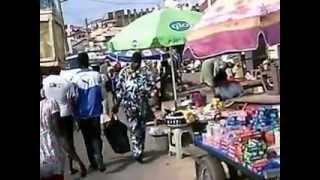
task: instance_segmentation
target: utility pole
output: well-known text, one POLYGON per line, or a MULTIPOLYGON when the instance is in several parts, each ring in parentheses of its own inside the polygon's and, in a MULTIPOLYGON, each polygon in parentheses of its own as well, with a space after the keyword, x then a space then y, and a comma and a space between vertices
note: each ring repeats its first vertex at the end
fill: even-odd
POLYGON ((211 6, 211 0, 207 0, 207 5, 209 9, 211 6))
POLYGON ((89 40, 90 38, 88 26, 88 20, 89 19, 85 18, 85 28, 86 32, 87 44, 89 48, 89 40))

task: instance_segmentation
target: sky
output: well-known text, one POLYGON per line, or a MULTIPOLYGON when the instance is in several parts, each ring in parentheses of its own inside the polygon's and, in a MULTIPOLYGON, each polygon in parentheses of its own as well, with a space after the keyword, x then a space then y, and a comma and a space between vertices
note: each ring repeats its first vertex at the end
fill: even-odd
POLYGON ((88 18, 89 21, 98 18, 102 17, 108 12, 116 10, 125 9, 135 9, 148 8, 150 9, 158 4, 162 3, 163 0, 69 0, 62 3, 63 14, 64 18, 65 24, 84 25, 85 18, 88 18))

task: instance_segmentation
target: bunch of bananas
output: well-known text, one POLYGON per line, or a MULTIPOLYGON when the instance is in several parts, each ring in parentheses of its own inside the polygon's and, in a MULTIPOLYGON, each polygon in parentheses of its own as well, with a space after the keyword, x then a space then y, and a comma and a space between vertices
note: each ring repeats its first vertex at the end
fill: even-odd
POLYGON ((211 103, 214 109, 219 110, 223 110, 225 106, 224 107, 224 103, 222 100, 221 102, 219 98, 213 98, 212 101, 212 103, 211 103))
POLYGON ((179 112, 183 113, 184 117, 185 118, 187 123, 189 124, 195 121, 196 119, 194 114, 193 111, 189 110, 180 110, 179 112))

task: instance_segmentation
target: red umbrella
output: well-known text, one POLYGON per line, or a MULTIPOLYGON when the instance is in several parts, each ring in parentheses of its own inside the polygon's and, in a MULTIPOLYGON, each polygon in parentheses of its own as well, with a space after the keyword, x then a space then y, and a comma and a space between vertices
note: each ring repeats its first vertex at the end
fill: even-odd
POLYGON ((199 23, 187 34, 187 40, 184 52, 184 57, 190 57, 198 59, 203 59, 222 54, 227 53, 254 50, 258 47, 258 43, 259 35, 262 35, 267 45, 271 46, 280 43, 280 0, 217 0, 201 19, 199 23))

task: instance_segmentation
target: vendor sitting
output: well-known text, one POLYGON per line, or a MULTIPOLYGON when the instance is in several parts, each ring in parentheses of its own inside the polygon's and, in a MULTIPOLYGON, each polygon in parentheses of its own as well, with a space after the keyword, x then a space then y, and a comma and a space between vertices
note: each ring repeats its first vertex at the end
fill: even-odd
POLYGON ((220 69, 217 73, 215 77, 213 78, 214 90, 214 94, 216 98, 218 98, 223 101, 233 98, 238 97, 241 95, 242 95, 243 89, 239 83, 234 81, 228 81, 228 76, 225 70, 226 69, 220 69))

